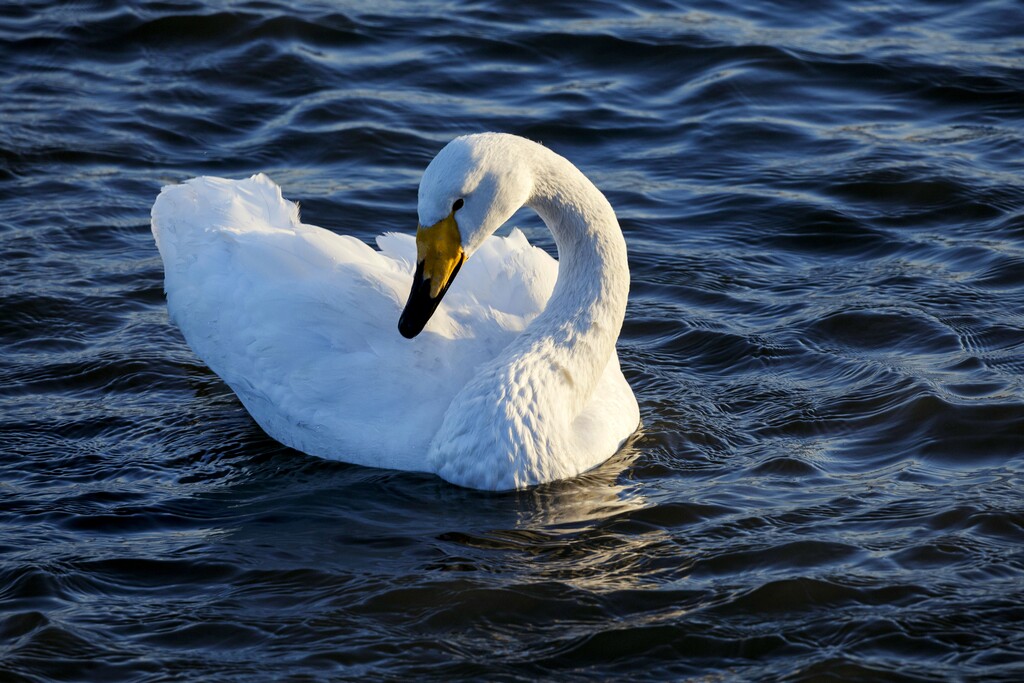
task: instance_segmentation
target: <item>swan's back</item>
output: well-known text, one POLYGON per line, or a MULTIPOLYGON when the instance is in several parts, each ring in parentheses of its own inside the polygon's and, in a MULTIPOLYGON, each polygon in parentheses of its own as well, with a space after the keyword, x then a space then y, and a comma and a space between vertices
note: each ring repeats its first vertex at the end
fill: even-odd
POLYGON ((451 399, 482 363, 494 357, 544 308, 557 278, 557 263, 515 231, 507 238, 490 238, 466 265, 424 333, 412 342, 401 337, 396 326, 412 274, 416 251, 412 235, 388 234, 378 238, 379 252, 358 240, 301 223, 296 205, 283 199, 279 188, 263 174, 241 181, 202 177, 163 190, 152 210, 153 231, 165 265, 165 286, 170 314, 196 353, 230 385, 259 424, 275 439, 310 454, 366 465, 411 470, 429 470, 424 455, 451 399))

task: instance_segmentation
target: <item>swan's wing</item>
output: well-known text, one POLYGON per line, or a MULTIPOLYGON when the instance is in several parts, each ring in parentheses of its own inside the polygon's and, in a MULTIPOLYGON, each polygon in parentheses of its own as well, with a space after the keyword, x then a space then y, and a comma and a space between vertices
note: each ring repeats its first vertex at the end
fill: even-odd
POLYGON ((519 239, 507 238, 464 266, 463 289, 454 285, 434 318, 417 340, 405 340, 397 333, 397 322, 411 279, 416 244, 410 235, 383 236, 381 253, 352 238, 300 223, 296 205, 281 198, 280 189, 262 174, 242 182, 204 177, 164 189, 153 208, 153 231, 165 263, 165 286, 170 314, 195 352, 233 389, 259 424, 277 440, 311 454, 367 465, 405 469, 427 469, 423 455, 451 398, 468 380, 476 366, 494 356, 542 308, 547 298, 536 282, 546 283, 554 260, 519 239), (508 262, 525 266, 525 271, 510 279, 505 287, 485 287, 487 272, 500 271, 508 262), (511 290, 523 298, 510 302, 506 300, 511 290))
MULTIPOLYGON (((383 412, 387 398, 404 394, 415 401, 418 387, 405 373, 398 373, 400 349, 391 348, 381 333, 388 317, 397 317, 403 269, 358 240, 300 224, 296 206, 281 199, 279 188, 263 175, 237 182, 214 178, 200 178, 164 189, 153 208, 153 230, 165 264, 165 286, 170 314, 195 352, 232 387, 256 420, 275 438, 296 448, 320 455, 369 464, 395 465, 395 447, 380 455, 373 446, 384 445, 382 420, 396 418, 394 407, 383 412)), ((391 425, 389 444, 400 447, 417 441, 416 424, 401 420, 391 425)))

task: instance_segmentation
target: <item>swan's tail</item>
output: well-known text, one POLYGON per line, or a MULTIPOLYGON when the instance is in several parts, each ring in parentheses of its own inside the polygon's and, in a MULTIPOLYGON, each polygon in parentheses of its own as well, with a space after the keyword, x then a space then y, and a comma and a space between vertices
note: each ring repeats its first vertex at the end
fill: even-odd
POLYGON ((193 254, 216 233, 265 232, 294 229, 299 223, 299 213, 297 204, 283 199, 280 188, 264 174, 257 174, 245 180, 235 181, 214 177, 198 177, 178 185, 164 186, 153 207, 151 214, 153 234, 168 271, 179 264, 184 255, 193 254))

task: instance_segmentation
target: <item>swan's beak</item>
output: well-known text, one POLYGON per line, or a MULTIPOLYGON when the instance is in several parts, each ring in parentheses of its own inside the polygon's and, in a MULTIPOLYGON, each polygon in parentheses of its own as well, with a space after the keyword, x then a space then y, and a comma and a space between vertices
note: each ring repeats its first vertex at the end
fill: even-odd
POLYGON ((418 262, 410 294, 398 326, 400 333, 405 337, 411 339, 420 333, 434 312, 465 260, 466 256, 461 244, 461 237, 453 214, 429 227, 418 226, 416 238, 418 262))

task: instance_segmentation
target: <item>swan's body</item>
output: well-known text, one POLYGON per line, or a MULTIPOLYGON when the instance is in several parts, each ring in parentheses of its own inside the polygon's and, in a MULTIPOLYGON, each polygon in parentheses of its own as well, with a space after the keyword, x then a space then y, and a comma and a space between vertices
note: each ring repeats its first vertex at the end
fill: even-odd
POLYGON ((240 182, 204 177, 164 189, 153 208, 153 229, 165 266, 168 308, 193 349, 235 392, 263 429, 280 442, 310 454, 370 466, 433 472, 456 484, 485 489, 510 489, 573 476, 610 458, 640 421, 636 400, 622 375, 614 347, 624 316, 629 280, 624 241, 613 212, 603 195, 569 162, 537 144, 510 135, 486 134, 460 138, 449 144, 427 168, 419 191, 420 236, 388 234, 378 238, 379 252, 357 240, 300 223, 296 206, 282 199, 279 188, 263 175, 240 182), (559 251, 559 263, 529 244, 517 230, 508 239, 489 236, 523 204, 533 207, 553 232, 559 251), (442 234, 455 238, 447 268, 439 267, 429 237, 442 234), (402 334, 413 337, 429 318, 424 334, 409 341, 395 328, 417 259, 417 283, 402 316, 402 334), (433 316, 416 314, 414 298, 436 303, 445 300, 433 316))

